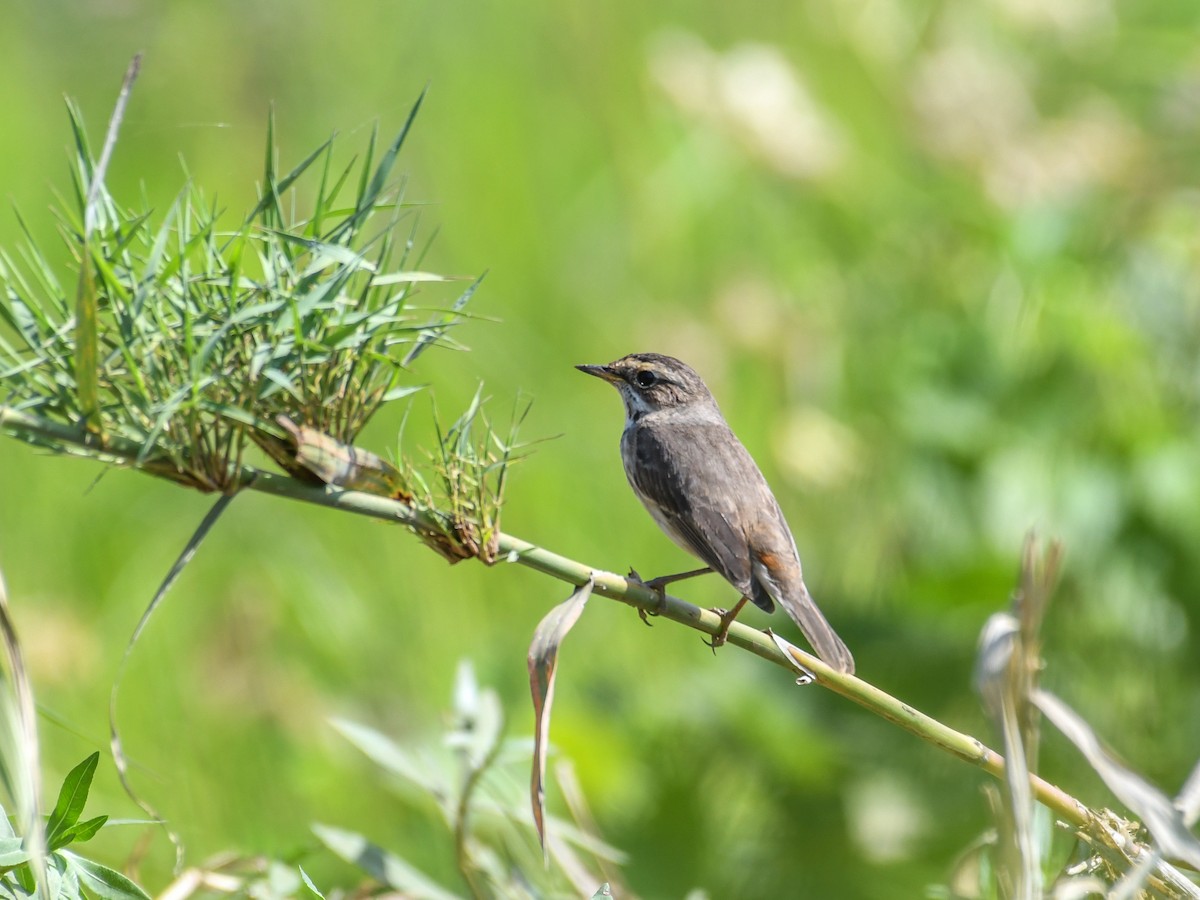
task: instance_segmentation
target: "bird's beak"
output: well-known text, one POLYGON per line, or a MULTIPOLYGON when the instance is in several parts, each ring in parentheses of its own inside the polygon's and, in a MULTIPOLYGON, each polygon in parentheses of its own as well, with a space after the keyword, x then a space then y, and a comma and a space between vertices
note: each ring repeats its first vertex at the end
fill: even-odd
POLYGON ((609 366, 603 365, 577 365, 576 368, 584 373, 598 377, 612 384, 622 379, 609 366))

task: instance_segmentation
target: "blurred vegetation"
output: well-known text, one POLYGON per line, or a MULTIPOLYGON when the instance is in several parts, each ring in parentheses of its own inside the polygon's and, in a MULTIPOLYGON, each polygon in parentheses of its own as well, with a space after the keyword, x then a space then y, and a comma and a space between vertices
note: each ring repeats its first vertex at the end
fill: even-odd
MULTIPOLYGON (((43 247, 55 243, 47 197, 68 185, 65 92, 99 124, 133 51, 147 53, 108 179, 111 192, 167 209, 186 173, 225 209, 245 210, 262 161, 262 121, 273 102, 284 169, 333 131, 395 133, 426 81, 432 90, 397 167, 412 174, 405 194, 441 232, 424 261, 433 272, 490 273, 471 305, 501 322, 472 322, 455 332, 472 353, 431 350, 421 362, 441 410, 465 409, 482 381, 496 400, 534 396, 522 435, 553 436, 509 481, 504 529, 603 568, 657 574, 688 566, 627 492, 617 455, 618 405, 569 368, 648 348, 681 356, 702 372, 772 482, 795 531, 812 588, 870 680, 945 721, 982 735, 986 720, 968 685, 978 629, 1012 590, 1022 535, 1031 524, 1065 542, 1063 581, 1044 627, 1048 686, 1169 794, 1178 788, 1200 749, 1200 447, 1197 442, 1200 322, 1200 62, 1195 5, 998 1, 970 6, 871 0, 811 4, 401 5, 227 4, 109 2, 70 6, 0 1, 9 85, 0 137, 0 182, 43 247)), ((422 815, 400 815, 326 721, 332 714, 371 724, 402 742, 434 733, 460 657, 469 656, 509 710, 526 708, 525 652, 532 629, 560 594, 532 572, 446 564, 395 529, 245 496, 219 524, 136 650, 124 683, 121 724, 139 785, 184 837, 191 861, 228 848, 283 857, 311 844, 312 820, 369 835, 449 885, 455 862, 422 815)), ((617 604, 590 604, 561 659, 552 739, 573 759, 604 838, 629 853, 624 877, 643 896, 680 896, 697 885, 718 896, 910 897, 947 878, 953 860, 990 821, 978 774, 823 692, 795 692, 789 679, 730 652, 713 659, 694 634, 644 627, 617 604)), ((152 480, 47 456, 9 440, 0 443, 0 555, 40 704, 47 785, 106 742, 106 696, 126 638, 208 501, 152 480)), ((1062 740, 1044 737, 1041 772, 1095 806, 1108 795, 1062 740)), ((382 453, 394 447, 402 410, 382 410, 359 441, 382 453)), ((116 866, 131 853, 130 832, 102 829, 88 854, 116 866)), ((404 443, 434 446, 430 400, 413 399, 404 443)), ((90 803, 114 816, 128 803, 102 764, 90 803)), ((148 887, 167 883, 172 852, 158 840, 142 865, 148 887)), ((728 605, 728 590, 700 579, 679 592, 700 605, 728 605)), ((0 247, 20 243, 16 217, 0 217, 0 247)), ((320 885, 339 877, 329 860, 308 870, 320 885)))

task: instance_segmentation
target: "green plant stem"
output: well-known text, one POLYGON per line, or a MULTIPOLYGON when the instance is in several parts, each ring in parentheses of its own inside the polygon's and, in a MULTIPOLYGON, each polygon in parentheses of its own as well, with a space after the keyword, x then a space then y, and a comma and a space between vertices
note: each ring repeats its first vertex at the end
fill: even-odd
MULTIPOLYGON (((837 672, 812 655, 786 644, 786 651, 767 633, 734 621, 729 630, 727 642, 795 673, 798 666, 812 675, 818 683, 936 747, 974 765, 998 779, 1004 779, 1005 759, 975 738, 951 728, 859 678, 837 672)), ((720 629, 719 615, 668 595, 663 598, 637 581, 578 562, 503 532, 498 539, 496 564, 517 563, 578 587, 593 578, 595 593, 714 636, 720 629)), ((420 533, 443 533, 445 525, 439 514, 378 495, 306 484, 290 477, 242 467, 235 482, 245 489, 398 523, 420 533)), ((71 446, 102 455, 111 461, 130 463, 136 459, 141 448, 0 406, 0 430, 18 437, 71 446)), ((1098 814, 1058 787, 1033 774, 1029 778, 1034 797, 1070 825, 1100 837, 1134 863, 1147 850, 1139 845, 1112 841, 1112 830, 1098 814)), ((150 467, 151 473, 170 478, 170 474, 150 467)))
MULTIPOLYGON (((820 684, 947 752, 976 765, 995 777, 1003 777, 1004 759, 979 740, 958 732, 859 678, 836 672, 816 657, 792 647, 786 655, 769 634, 735 621, 729 629, 728 642, 794 673, 797 664, 813 674, 820 684)), ((714 636, 721 624, 719 615, 668 595, 663 597, 635 580, 589 566, 503 532, 498 541, 497 563, 514 562, 579 587, 594 578, 593 592, 714 636)), ((383 496, 306 484, 290 477, 243 467, 237 482, 251 490, 398 523, 418 531, 439 531, 444 527, 435 514, 383 496)), ((118 462, 133 462, 141 448, 0 406, 0 429, 18 436, 60 442, 102 454, 118 462)), ((1031 780, 1036 798, 1069 823, 1082 827, 1088 823, 1088 808, 1058 788, 1035 776, 1031 780)))

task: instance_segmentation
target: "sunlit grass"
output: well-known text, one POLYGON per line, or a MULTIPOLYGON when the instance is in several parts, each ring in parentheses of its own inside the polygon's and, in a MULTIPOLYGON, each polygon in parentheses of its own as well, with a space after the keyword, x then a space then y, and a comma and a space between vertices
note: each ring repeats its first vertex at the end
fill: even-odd
POLYGON ((268 123, 264 170, 257 204, 230 230, 226 213, 190 181, 165 212, 125 205, 109 194, 92 153, 81 114, 68 104, 74 143, 73 192, 59 213, 60 230, 75 262, 75 297, 29 234, 18 256, 0 250, 0 315, 13 337, 0 336, 0 388, 4 405, 62 423, 86 425, 101 448, 113 437, 141 447, 136 464, 202 490, 231 490, 250 441, 287 465, 280 414, 349 444, 383 404, 420 390, 409 369, 423 351, 447 338, 479 282, 473 282, 441 313, 417 309, 412 300, 420 286, 451 280, 420 269, 423 253, 417 214, 391 182, 394 165, 420 105, 418 100, 400 133, 384 147, 373 133, 362 155, 346 164, 336 162, 332 137, 286 173, 278 170, 273 120, 268 123))

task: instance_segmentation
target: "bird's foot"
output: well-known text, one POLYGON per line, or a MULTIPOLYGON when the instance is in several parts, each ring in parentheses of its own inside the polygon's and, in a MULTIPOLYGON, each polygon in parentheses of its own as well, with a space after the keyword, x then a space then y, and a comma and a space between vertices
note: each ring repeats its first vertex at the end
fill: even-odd
POLYGON ((729 629, 739 613, 746 603, 748 598, 742 597, 732 610, 727 610, 720 608, 710 610, 720 617, 720 624, 718 629, 714 634, 711 641, 705 641, 706 645, 710 647, 715 655, 716 649, 722 646, 727 642, 729 629))
POLYGON ((711 640, 704 640, 705 645, 711 648, 714 655, 716 655, 716 650, 727 642, 729 628, 732 623, 733 619, 728 610, 720 607, 709 610, 721 617, 721 624, 717 632, 713 635, 711 640))
POLYGON ((637 612, 640 618, 646 626, 653 626, 648 617, 658 617, 662 613, 666 603, 665 584, 661 578, 652 579, 645 582, 634 568, 630 568, 627 578, 640 584, 658 595, 658 607, 654 610, 647 610, 638 606, 637 612))

